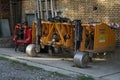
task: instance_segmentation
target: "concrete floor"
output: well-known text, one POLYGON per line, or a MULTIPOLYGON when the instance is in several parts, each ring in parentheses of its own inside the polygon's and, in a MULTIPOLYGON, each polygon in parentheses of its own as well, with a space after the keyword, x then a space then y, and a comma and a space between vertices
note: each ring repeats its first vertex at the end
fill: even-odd
POLYGON ((44 68, 45 70, 52 71, 57 71, 57 72, 71 76, 74 76, 72 77, 79 75, 85 75, 94 77, 97 80, 120 80, 120 61, 119 63, 120 59, 120 50, 119 50, 120 48, 116 48, 116 49, 115 53, 110 56, 109 56, 107 60, 105 59, 100 59, 98 58, 93 60, 93 62, 89 64, 87 68, 79 68, 74 66, 73 60, 72 58, 68 58, 53 56, 55 57, 49 56, 46 54, 40 54, 39 57, 27 57, 26 54, 25 54, 21 52, 15 52, 14 49, 10 48, 0 48, 0 55, 7 57, 11 59, 16 60, 23 62, 24 62, 30 65, 34 65, 38 67, 44 68))

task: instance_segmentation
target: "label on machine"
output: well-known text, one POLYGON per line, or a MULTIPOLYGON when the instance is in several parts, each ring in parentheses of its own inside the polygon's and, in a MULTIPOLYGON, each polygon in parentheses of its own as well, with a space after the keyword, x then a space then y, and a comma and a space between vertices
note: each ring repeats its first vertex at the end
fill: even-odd
POLYGON ((105 42, 106 42, 107 35, 105 34, 106 30, 104 29, 99 29, 100 34, 99 37, 99 41, 100 43, 105 42))

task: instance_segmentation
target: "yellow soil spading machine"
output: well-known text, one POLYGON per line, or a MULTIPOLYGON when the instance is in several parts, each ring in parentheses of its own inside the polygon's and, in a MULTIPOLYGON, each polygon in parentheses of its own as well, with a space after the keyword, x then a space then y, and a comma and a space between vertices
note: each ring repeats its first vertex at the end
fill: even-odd
POLYGON ((115 31, 108 26, 107 24, 103 23, 96 23, 84 24, 79 20, 75 20, 70 23, 71 22, 52 22, 48 21, 46 22, 39 20, 37 21, 39 22, 34 22, 32 28, 32 44, 28 45, 26 49, 26 52, 28 56, 37 56, 37 53, 41 51, 40 50, 45 48, 46 47, 47 47, 48 53, 51 55, 57 53, 62 53, 63 48, 64 49, 67 49, 70 54, 72 53, 74 56, 74 63, 79 67, 83 67, 87 66, 87 65, 89 61, 89 54, 92 53, 102 53, 107 52, 114 51, 115 45, 115 31))

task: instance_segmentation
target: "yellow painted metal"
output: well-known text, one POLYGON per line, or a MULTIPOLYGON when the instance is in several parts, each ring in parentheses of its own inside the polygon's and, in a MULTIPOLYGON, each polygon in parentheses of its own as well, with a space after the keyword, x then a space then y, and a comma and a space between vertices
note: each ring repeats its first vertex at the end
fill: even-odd
POLYGON ((94 35, 95 33, 94 38, 94 51, 96 52, 100 52, 103 51, 101 52, 109 51, 113 51, 115 47, 115 31, 108 26, 107 24, 103 23, 102 24, 96 25, 95 30, 95 31, 94 35))
MULTIPOLYGON (((101 24, 97 24, 93 26, 92 26, 89 24, 82 24, 83 29, 82 36, 82 41, 80 47, 80 51, 93 52, 93 53, 102 52, 113 51, 115 47, 115 31, 108 26, 108 25, 104 23, 99 23, 101 24)), ((51 41, 53 37, 53 34, 56 33, 58 35, 57 40, 52 46, 54 47, 59 46, 63 48, 66 48, 74 50, 74 40, 75 26, 70 24, 71 23, 66 23, 50 22, 42 22, 42 34, 40 42, 42 42, 39 44, 44 45, 49 45, 49 44, 51 41)), ((36 30, 36 24, 34 21, 33 25, 32 30, 33 43, 35 43, 36 35, 35 36, 36 30)))
POLYGON ((52 39, 54 33, 57 33, 58 35, 57 43, 56 41, 53 46, 59 46, 68 47, 72 48, 73 47, 73 43, 75 43, 71 41, 73 41, 74 33, 72 28, 70 24, 66 23, 62 24, 64 23, 60 23, 48 22, 42 22, 42 31, 41 44, 44 45, 48 45, 52 39), (64 38, 66 37, 66 38, 70 38, 66 40, 64 38))
POLYGON ((35 44, 36 42, 36 22, 33 22, 32 27, 32 43, 35 44))

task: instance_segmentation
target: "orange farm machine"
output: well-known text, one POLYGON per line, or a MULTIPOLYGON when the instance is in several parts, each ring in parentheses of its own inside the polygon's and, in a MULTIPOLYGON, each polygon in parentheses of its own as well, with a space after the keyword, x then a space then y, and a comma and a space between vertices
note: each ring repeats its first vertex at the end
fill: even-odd
POLYGON ((115 47, 115 33, 114 29, 111 29, 107 24, 103 23, 94 23, 84 24, 79 20, 75 20, 71 22, 67 22, 51 21, 41 21, 40 18, 37 22, 33 22, 32 29, 32 44, 29 44, 26 49, 26 54, 29 56, 33 56, 31 57, 37 56, 37 55, 40 51, 40 50, 45 48, 46 47, 47 47, 48 53, 51 55, 57 53, 62 53, 62 50, 66 49, 70 55, 72 52, 74 59, 74 63, 79 67, 83 67, 87 66, 87 65, 89 61, 89 54, 92 53, 101 53, 114 51, 115 47))

